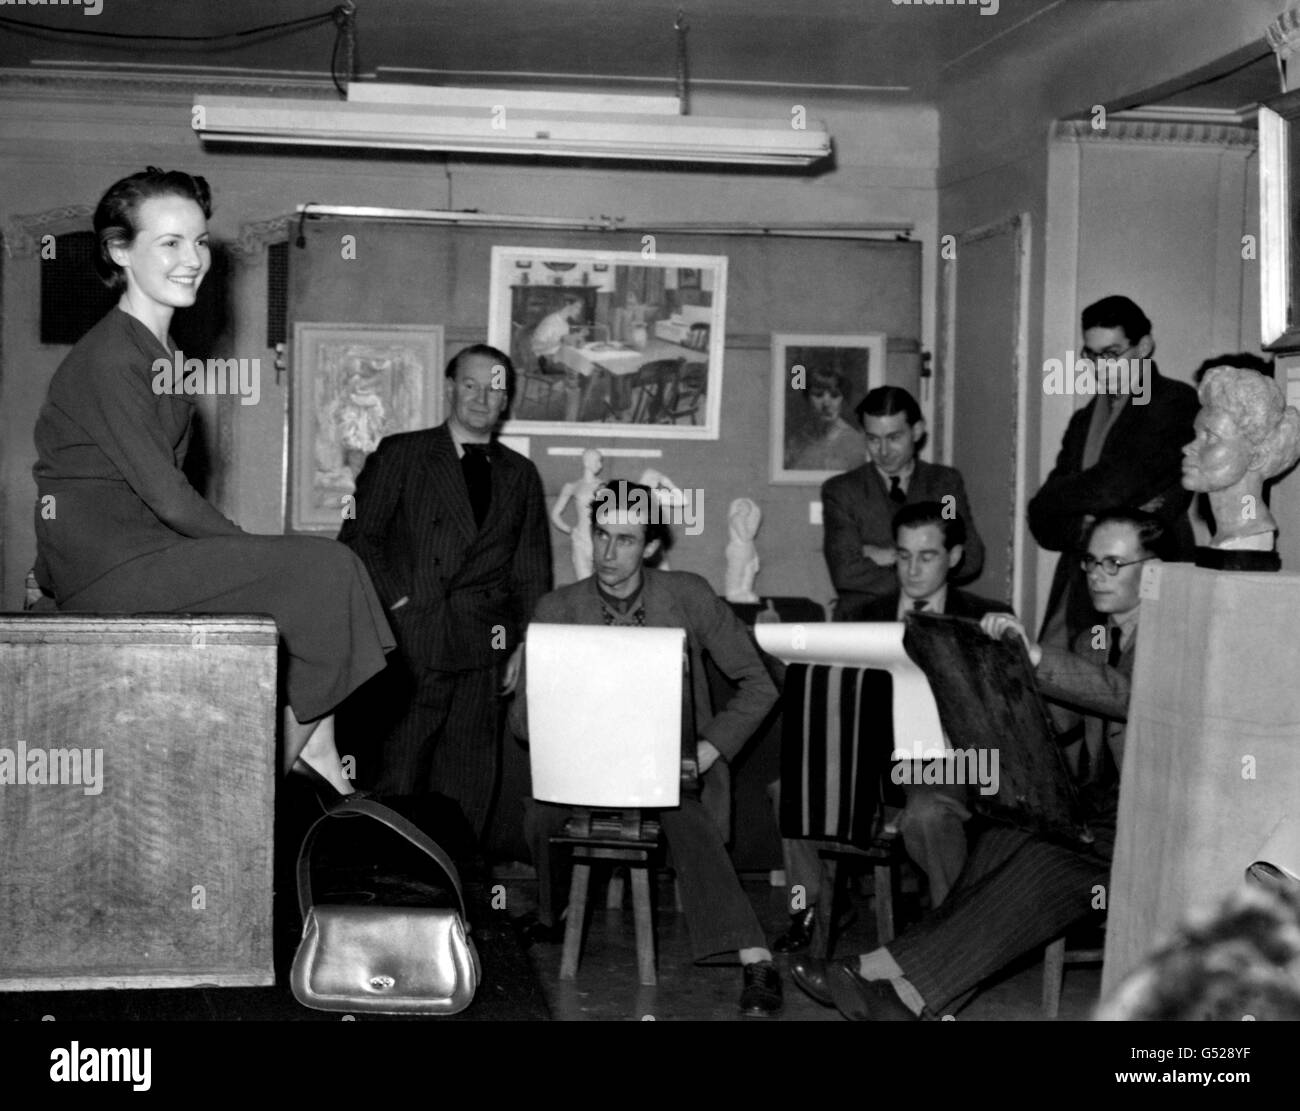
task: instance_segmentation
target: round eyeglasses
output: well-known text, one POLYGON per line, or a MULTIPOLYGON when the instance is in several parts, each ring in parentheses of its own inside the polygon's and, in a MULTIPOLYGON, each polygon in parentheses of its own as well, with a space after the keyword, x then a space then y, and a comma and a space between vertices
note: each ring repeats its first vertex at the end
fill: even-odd
POLYGON ((1090 574, 1094 569, 1100 567, 1107 576, 1115 577, 1121 568, 1143 563, 1155 557, 1149 556, 1130 561, 1122 561, 1110 555, 1101 559, 1094 558, 1090 554, 1086 554, 1078 561, 1081 569, 1090 574))

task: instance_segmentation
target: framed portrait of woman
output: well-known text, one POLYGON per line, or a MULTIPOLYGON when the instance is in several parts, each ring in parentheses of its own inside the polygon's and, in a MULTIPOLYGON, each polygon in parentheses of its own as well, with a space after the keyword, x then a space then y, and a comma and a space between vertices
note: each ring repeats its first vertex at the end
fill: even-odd
POLYGON ((884 334, 772 334, 772 384, 770 440, 770 481, 775 484, 819 485, 829 477, 860 465, 866 457, 865 437, 853 410, 871 388, 882 383, 886 340, 884 334))

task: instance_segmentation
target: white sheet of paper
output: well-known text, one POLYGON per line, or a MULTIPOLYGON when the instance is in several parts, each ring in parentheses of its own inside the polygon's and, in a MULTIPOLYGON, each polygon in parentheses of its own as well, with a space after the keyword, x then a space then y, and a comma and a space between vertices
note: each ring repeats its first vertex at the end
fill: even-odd
POLYGON ((530 624, 525 647, 529 745, 534 797, 542 801, 594 807, 674 807, 680 804, 684 630, 547 624, 530 624))
POLYGON ((920 759, 938 756, 951 748, 941 728, 938 711, 927 677, 906 653, 902 645, 905 625, 901 622, 840 622, 799 624, 756 624, 755 636, 762 649, 788 664, 805 663, 882 669, 891 673, 894 685, 893 714, 896 759, 920 759))

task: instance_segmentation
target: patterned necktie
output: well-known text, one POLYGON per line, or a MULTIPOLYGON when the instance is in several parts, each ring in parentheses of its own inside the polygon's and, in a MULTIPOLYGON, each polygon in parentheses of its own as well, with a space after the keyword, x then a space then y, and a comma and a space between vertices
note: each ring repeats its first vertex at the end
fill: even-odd
POLYGON ((899 477, 896 475, 890 475, 890 487, 888 495, 891 501, 898 505, 904 504, 906 500, 906 494, 902 489, 899 477))
POLYGON ((476 524, 481 527, 489 509, 491 501, 491 453, 489 444, 464 444, 461 464, 476 524))

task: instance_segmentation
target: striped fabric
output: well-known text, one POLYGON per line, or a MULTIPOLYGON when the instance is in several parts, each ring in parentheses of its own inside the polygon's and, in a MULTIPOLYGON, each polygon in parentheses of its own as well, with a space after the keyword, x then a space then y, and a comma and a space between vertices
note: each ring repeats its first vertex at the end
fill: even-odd
POLYGON ((818 664, 793 664, 787 669, 783 697, 781 832, 786 838, 814 838, 866 846, 872 839, 882 777, 887 771, 894 746, 892 719, 892 679, 888 671, 818 664))

